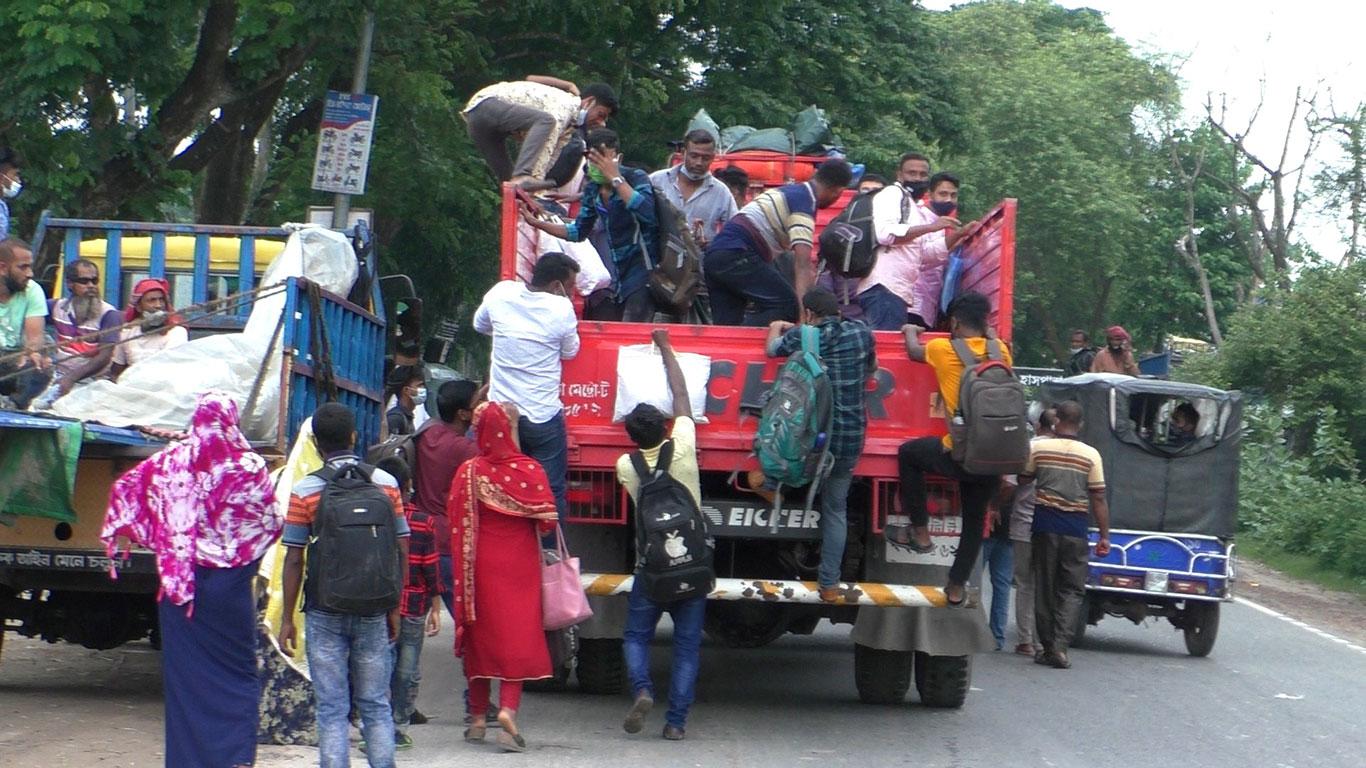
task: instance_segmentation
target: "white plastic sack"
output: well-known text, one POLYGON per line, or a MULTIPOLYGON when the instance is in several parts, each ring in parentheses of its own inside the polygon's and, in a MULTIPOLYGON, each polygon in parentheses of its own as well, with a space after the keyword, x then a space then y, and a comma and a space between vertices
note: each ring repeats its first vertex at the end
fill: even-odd
MULTIPOLYGON (((157 354, 127 368, 116 382, 101 380, 77 388, 54 403, 51 411, 60 416, 121 427, 138 425, 177 430, 187 428, 199 394, 211 390, 222 391, 234 400, 242 413, 242 431, 252 441, 274 441, 279 427, 280 368, 283 354, 278 341, 267 360, 266 355, 284 309, 285 297, 282 292, 255 302, 243 333, 209 335, 157 354), (259 374, 260 389, 250 414, 246 409, 259 374)), ((259 284, 265 287, 291 277, 307 276, 329 292, 347 295, 359 272, 353 249, 345 236, 315 226, 302 226, 291 235, 284 250, 268 267, 259 284)))
MULTIPOLYGON (((623 346, 618 349, 617 382, 613 421, 620 422, 640 403, 652 404, 668 415, 673 414, 673 402, 661 354, 653 344, 623 346)), ((675 352, 683 373, 689 395, 691 415, 696 423, 707 423, 705 405, 711 369, 711 358, 700 354, 675 352)))
POLYGON ((533 266, 541 254, 558 251, 565 253, 579 264, 580 270, 576 279, 576 288, 580 295, 586 297, 594 292, 611 286, 611 277, 598 252, 589 242, 569 242, 543 232, 519 219, 518 224, 517 255, 517 278, 526 283, 530 282, 533 266))

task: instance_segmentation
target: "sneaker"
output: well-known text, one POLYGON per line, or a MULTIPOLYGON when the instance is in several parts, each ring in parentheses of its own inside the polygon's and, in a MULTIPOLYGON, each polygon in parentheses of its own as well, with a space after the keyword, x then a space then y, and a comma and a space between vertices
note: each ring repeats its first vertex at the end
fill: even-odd
POLYGON ((402 732, 396 731, 395 736, 395 750, 405 750, 413 748, 413 742, 411 738, 408 734, 402 732))
POLYGON ((632 734, 639 733, 643 728, 643 721, 653 707, 653 698, 647 693, 642 691, 636 698, 623 723, 623 729, 628 733, 632 734))
POLYGON ((424 725, 429 722, 429 718, 419 711, 414 709, 409 717, 408 722, 411 725, 424 725))
POLYGON ((685 737, 685 729, 671 725, 665 725, 661 736, 666 740, 675 741, 682 741, 685 737))

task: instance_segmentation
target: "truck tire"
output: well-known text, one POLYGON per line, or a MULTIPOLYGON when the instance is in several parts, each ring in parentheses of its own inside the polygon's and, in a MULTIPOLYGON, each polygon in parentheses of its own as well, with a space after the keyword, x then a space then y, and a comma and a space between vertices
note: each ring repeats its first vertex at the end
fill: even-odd
POLYGON ((1218 602, 1189 601, 1183 611, 1185 618, 1183 629, 1185 645, 1190 655, 1198 657, 1205 657, 1212 651, 1217 637, 1220 613, 1220 606, 1218 602))
POLYGON ((965 702, 971 680, 971 656, 947 656, 933 655, 923 652, 915 652, 915 678, 917 691, 924 706, 938 708, 961 708, 965 702))
POLYGON ((624 690, 626 677, 622 640, 610 638, 590 639, 580 639, 576 669, 580 690, 586 693, 602 695, 619 694, 624 690))
POLYGON ((886 650, 855 644, 855 680, 860 700, 865 704, 893 705, 902 703, 909 689, 914 661, 914 652, 886 650))

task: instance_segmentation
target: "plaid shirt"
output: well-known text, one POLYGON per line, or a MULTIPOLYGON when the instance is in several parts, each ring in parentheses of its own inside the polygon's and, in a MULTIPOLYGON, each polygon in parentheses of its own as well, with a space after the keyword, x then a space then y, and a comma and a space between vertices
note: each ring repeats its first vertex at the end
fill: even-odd
POLYGON ((425 617, 430 610, 433 598, 441 594, 443 589, 439 573, 439 562, 435 539, 435 523, 431 516, 409 501, 405 506, 405 513, 408 518, 411 533, 409 543, 408 574, 403 591, 402 612, 403 617, 425 617))
MULTIPOLYGON (((859 321, 828 317, 816 325, 820 339, 820 355, 826 366, 832 389, 834 405, 832 430, 829 439, 830 450, 835 459, 856 460, 862 452, 866 428, 865 393, 867 379, 878 369, 873 336, 865 324, 859 321)), ((779 341, 774 355, 785 357, 801 349, 801 326, 789 330, 779 341)))

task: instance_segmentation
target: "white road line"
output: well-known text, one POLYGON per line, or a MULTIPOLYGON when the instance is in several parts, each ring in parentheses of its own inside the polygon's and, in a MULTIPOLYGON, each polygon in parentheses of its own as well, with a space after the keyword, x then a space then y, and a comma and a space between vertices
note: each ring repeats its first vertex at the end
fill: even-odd
POLYGON ((1359 653, 1366 654, 1366 648, 1312 626, 1304 622, 1288 616, 1268 607, 1237 595, 1235 602, 1245 605, 1257 611, 1272 617, 1279 619, 1322 638, 1343 646, 1359 653))

